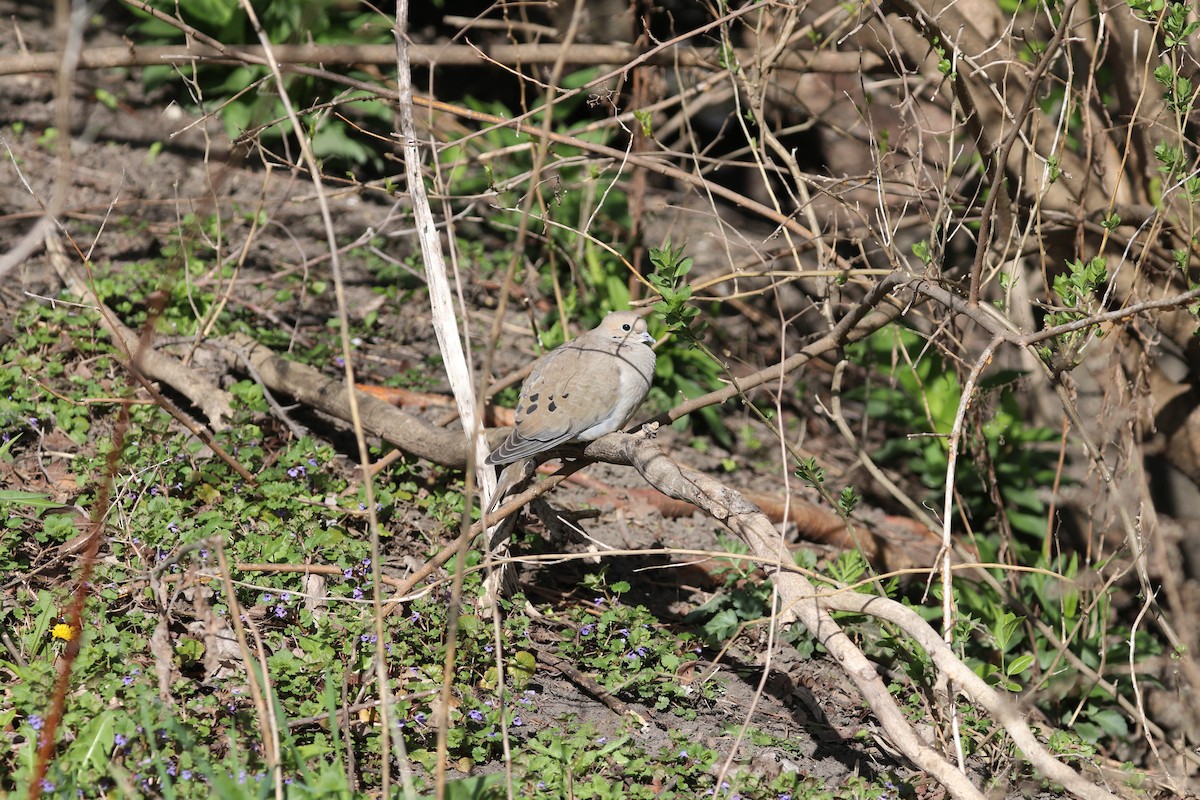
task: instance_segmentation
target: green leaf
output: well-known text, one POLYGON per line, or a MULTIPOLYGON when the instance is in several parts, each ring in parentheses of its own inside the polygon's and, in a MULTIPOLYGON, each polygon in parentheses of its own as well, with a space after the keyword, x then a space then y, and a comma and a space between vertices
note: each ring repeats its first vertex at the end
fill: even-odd
POLYGON ((27 492, 18 490, 0 490, 0 507, 13 506, 20 506, 37 509, 59 509, 68 507, 63 504, 49 500, 49 495, 44 493, 27 492))
POLYGON ((714 615, 703 627, 705 634, 714 640, 723 641, 733 637, 741 624, 735 611, 731 609, 725 609, 714 615))
POLYGON ((1026 671, 1033 663, 1036 657, 1027 654, 1013 659, 1008 665, 1005 670, 1006 674, 1011 677, 1018 675, 1026 671))
MULTIPOLYGON (((489 795, 489 789, 502 783, 504 779, 503 773, 496 773, 489 775, 484 775, 448 781, 445 787, 445 800, 480 800, 489 795)), ((432 798, 434 795, 427 795, 426 798, 432 798)))
POLYGON ((107 767, 114 742, 114 727, 115 715, 113 711, 106 710, 85 725, 76 740, 69 748, 67 762, 87 766, 99 770, 107 767))

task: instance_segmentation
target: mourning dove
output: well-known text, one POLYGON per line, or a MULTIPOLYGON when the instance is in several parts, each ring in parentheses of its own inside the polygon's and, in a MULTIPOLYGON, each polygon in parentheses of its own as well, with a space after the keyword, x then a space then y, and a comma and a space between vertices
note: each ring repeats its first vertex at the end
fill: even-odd
POLYGON ((486 464, 505 464, 550 450, 570 441, 591 441, 622 428, 639 408, 651 385, 656 358, 650 346, 656 340, 648 333, 645 321, 633 311, 609 313, 597 327, 562 345, 537 361, 522 387, 515 415, 515 427, 506 440, 487 457, 486 464))

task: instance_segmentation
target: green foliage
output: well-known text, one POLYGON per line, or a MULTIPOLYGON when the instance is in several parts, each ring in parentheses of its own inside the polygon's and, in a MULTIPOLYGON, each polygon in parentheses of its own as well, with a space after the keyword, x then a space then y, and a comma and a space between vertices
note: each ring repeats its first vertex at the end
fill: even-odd
POLYGON ((924 266, 931 266, 933 259, 933 253, 929 242, 925 241, 914 242, 911 248, 913 253, 921 262, 924 266))
POLYGON ((0 395, 0 458, 10 461, 14 455, 36 445, 41 436, 51 430, 61 431, 78 445, 86 442, 92 425, 86 398, 110 396, 111 392, 106 384, 113 366, 110 347, 96 339, 92 331, 77 323, 91 317, 65 305, 31 304, 22 308, 12 321, 14 337, 0 349, 0 382, 9 388, 0 395), (89 368, 67 371, 58 352, 64 338, 83 352, 95 356, 89 368))
MULTIPOLYGON (((1200 178, 1193 174, 1196 151, 1193 137, 1187 129, 1187 121, 1191 118, 1198 94, 1188 51, 1200 26, 1193 5, 1175 0, 1127 0, 1137 17, 1154 27, 1155 33, 1165 46, 1153 74, 1155 82, 1163 88, 1163 103, 1174 115, 1174 124, 1161 126, 1164 138, 1154 143, 1154 154, 1162 180, 1150 180, 1149 190, 1153 200, 1161 205, 1165 199, 1164 189, 1171 192, 1182 190, 1183 199, 1193 217, 1195 208, 1200 202, 1200 178)), ((1173 255, 1182 272, 1187 276, 1189 261, 1186 249, 1175 249, 1173 255)), ((1190 219, 1180 226, 1185 230, 1192 230, 1194 240, 1194 226, 1190 219)), ((1188 278, 1189 287, 1195 284, 1188 278)))
POLYGON ((1128 0, 1129 7, 1144 21, 1158 25, 1161 19, 1163 42, 1169 51, 1186 47, 1189 39, 1200 27, 1200 21, 1192 20, 1193 7, 1189 4, 1175 0, 1128 0))
MULTIPOLYGON (((271 793, 271 777, 263 773, 258 721, 239 672, 202 683, 210 639, 178 630, 166 657, 184 678, 171 687, 174 704, 161 703, 150 638, 161 616, 142 587, 150 569, 167 581, 184 580, 180 591, 219 620, 228 620, 231 605, 220 584, 197 576, 218 569, 215 548, 224 547, 229 562, 336 563, 344 572, 328 581, 322 610, 302 602, 303 571, 234 574, 238 603, 255 621, 256 639, 262 642, 281 721, 336 710, 347 676, 371 668, 373 627, 367 605, 372 581, 362 488, 350 482, 331 445, 308 437, 292 438, 270 422, 260 385, 246 380, 229 387, 235 403, 233 424, 216 435, 219 445, 258 479, 251 486, 154 405, 130 405, 130 430, 107 511, 105 558, 96 564, 72 690, 47 784, 54 794, 75 795, 75 789, 132 797, 256 797, 271 793)), ((86 400, 111 396, 123 383, 109 349, 96 335, 99 324, 78 307, 30 303, 12 318, 12 339, 0 349, 0 366, 11 389, 0 397, 0 460, 30 460, 44 435, 70 433, 83 446, 96 428, 111 429, 119 406, 86 400), (74 361, 62 357, 76 350, 88 357, 74 361)), ((0 623, 19 648, 20 658, 0 663, 7 685, 0 723, 18 733, 0 757, 0 792, 24 796, 53 684, 67 591, 41 589, 27 602, 0 605, 0 623)), ((534 706, 535 696, 525 694, 537 662, 528 645, 528 618, 509 608, 504 625, 508 670, 500 687, 490 626, 470 616, 461 617, 455 674, 461 678, 452 753, 460 761, 497 757, 501 688, 521 696, 506 712, 511 731, 534 706)), ((433 745, 431 698, 440 683, 447 609, 443 593, 427 593, 388 620, 389 646, 397 671, 410 670, 415 693, 402 703, 411 752, 428 755, 433 745)), ((0 495, 7 522, 0 529, 0 565, 10 574, 29 573, 47 548, 82 531, 85 519, 40 492, 9 490, 0 495)), ((461 485, 402 459, 376 481, 385 538, 397 514, 418 513, 435 524, 457 528, 463 514, 461 485)), ((289 796, 350 796, 335 729, 307 727, 283 745, 289 796)), ((146 293, 164 288, 150 263, 122 272, 96 271, 99 290, 130 317, 147 313, 146 293)), ((70 462, 87 510, 106 471, 106 440, 100 437, 70 462)), ((207 306, 210 297, 167 287, 163 318, 178 330, 192 330, 191 303, 207 306)), ((376 734, 358 732, 360 754, 378 753, 376 734)), ((480 582, 474 572, 468 579, 468 592, 480 582)))
MULTIPOLYGON (((448 195, 465 196, 496 192, 496 206, 488 216, 490 231, 515 241, 518 229, 528 230, 521 263, 538 265, 540 289, 548 296, 561 297, 562 316, 581 319, 590 326, 608 311, 626 308, 629 302, 629 268, 622 261, 631 252, 621 233, 631 228, 627 195, 609 176, 578 158, 584 153, 577 147, 556 143, 544 165, 540 184, 530 190, 526 185, 535 162, 526 127, 539 128, 545 124, 545 107, 535 107, 520 127, 488 127, 479 135, 440 151, 439 167, 448 195), (522 216, 526 190, 538 193, 530 216, 522 216), (607 232, 603 242, 592 232, 607 232)), ((572 120, 587 113, 585 94, 554 99, 551 128, 558 133, 597 143, 606 143, 613 134, 609 129, 575 132, 572 120)), ((467 107, 505 120, 517 114, 500 103, 468 97, 463 102, 467 107)), ((598 74, 594 68, 567 75, 564 85, 583 85, 598 74)), ((551 328, 545 341, 549 347, 567 337, 551 328)))
MULTIPOLYGON (((684 255, 684 245, 673 249, 669 240, 662 248, 650 248, 649 257, 654 270, 646 277, 661 299, 653 307, 662 317, 669 332, 688 345, 686 349, 675 348, 659 351, 656 369, 656 391, 663 393, 666 405, 672 405, 679 395, 689 399, 703 395, 720 387, 721 364, 700 340, 705 322, 698 320, 701 310, 690 304, 692 288, 685 279, 693 266, 693 259, 684 255)), ((707 406, 694 414, 703 424, 704 429, 725 448, 733 445, 733 439, 718 406, 707 406)), ((682 428, 687 420, 678 420, 675 426, 682 428)))
POLYGON ((665 630, 645 607, 624 605, 619 596, 630 588, 626 582, 607 584, 603 570, 585 576, 582 586, 596 596, 590 608, 577 607, 569 614, 575 625, 564 632, 564 638, 559 645, 560 652, 573 663, 594 673, 596 680, 608 691, 619 697, 643 702, 659 711, 669 710, 681 717, 695 719, 697 703, 712 703, 716 698, 718 690, 712 681, 699 686, 682 685, 677 677, 688 663, 696 660, 698 649, 691 643, 691 635, 665 630))
POLYGON ((797 460, 797 464, 796 475, 813 487, 819 489, 823 487, 826 473, 825 468, 821 467, 813 456, 797 460))
POLYGON ((1028 653, 1009 659, 1005 657, 1009 652, 1021 639, 1018 635, 1020 626, 1025 619, 1005 610, 992 620, 990 635, 1000 659, 1000 664, 983 664, 981 676, 998 687, 1011 692, 1019 692, 1022 687, 1014 679, 1029 669, 1034 664, 1034 656, 1028 653))
MULTIPOLYGON (((883 385, 871 380, 845 395, 865 402, 865 417, 885 426, 886 442, 872 455, 878 464, 900 468, 915 476, 927 491, 920 501, 931 507, 940 507, 945 486, 948 452, 947 435, 951 432, 961 397, 961 382, 937 354, 927 352, 914 362, 895 355, 900 352, 916 352, 922 341, 913 333, 893 325, 847 348, 848 357, 887 377, 883 385)), ((1045 533, 1046 505, 1037 490, 1053 482, 1057 467, 1057 454, 1043 446, 1058 439, 1054 430, 1026 425, 1014 389, 1021 373, 1001 372, 982 380, 973 408, 991 408, 991 419, 979 419, 965 431, 956 470, 956 497, 964 504, 979 534, 1008 527, 1035 540, 1034 552, 1040 552, 1040 542, 1045 533)))
POLYGON ((663 319, 670 332, 694 337, 703 331, 703 323, 693 327, 701 310, 689 305, 693 288, 684 280, 693 267, 693 258, 683 256, 684 246, 674 250, 668 240, 661 249, 649 248, 649 258, 654 271, 646 277, 662 299, 653 306, 663 319))
MULTIPOLYGON (((868 574, 870 566, 863 554, 857 550, 847 550, 841 552, 828 564, 827 573, 830 579, 839 584, 849 585, 857 583, 868 574)), ((861 588, 865 591, 866 587, 861 588)))
MULTIPOLYGON (((1083 666, 1082 670, 1062 655, 1063 646, 1008 608, 1007 602, 984 586, 959 581, 955 588, 960 621, 955 638, 965 650, 966 663, 996 686, 1015 692, 1036 683, 1036 700, 1056 724, 1071 727, 1083 741, 1093 744, 1108 739, 1121 741, 1126 734, 1124 717, 1113 708, 1114 697, 1086 677, 1086 670, 1099 669, 1103 663, 1129 663, 1131 636, 1135 663, 1162 653, 1155 639, 1141 631, 1133 635, 1127 625, 1115 623, 1106 591, 1086 592, 1080 588, 1077 556, 1049 561, 1039 558, 1032 563, 1039 571, 1018 573, 1013 591, 1027 607, 1030 617, 1041 621, 1048 630, 1066 634, 1066 644, 1083 666)), ((1133 699, 1129 682, 1121 681, 1119 689, 1133 699)), ((1140 675, 1139 682, 1152 683, 1150 676, 1140 675)), ((995 556, 986 551, 980 554, 985 561, 995 556)))
POLYGON ((1161 64, 1154 70, 1154 79, 1165 88, 1165 100, 1169 109, 1181 114, 1187 114, 1193 102, 1193 84, 1190 78, 1176 74, 1171 65, 1161 64))
MULTIPOLYGON (((742 558, 718 558, 714 559, 713 576, 722 580, 724 585, 709 601, 694 609, 685 617, 684 622, 697 627, 708 646, 718 647, 738 633, 744 624, 762 621, 771 615, 772 584, 758 572, 750 560, 742 558)), ((740 540, 719 534, 718 541, 723 550, 735 556, 747 555, 750 549, 740 540)))
POLYGON ((948 56, 948 50, 942 45, 936 36, 932 41, 933 50, 938 55, 939 59, 937 66, 939 72, 949 79, 953 80, 957 77, 952 60, 948 56))
MULTIPOLYGON (((984 584, 966 580, 955 581, 956 644, 969 666, 995 686, 1014 693, 1037 685, 1036 700, 1057 724, 1071 724, 1086 743, 1119 738, 1125 721, 1112 708, 1113 698, 1079 673, 1059 652, 1066 645, 1087 668, 1129 659, 1129 630, 1111 619, 1108 596, 1101 590, 1087 594, 1079 587, 1077 557, 1051 558, 1044 489, 1055 482, 1058 451, 1044 446, 1058 438, 1053 430, 1026 425, 1014 391, 1019 374, 1001 371, 982 380, 972 409, 988 409, 984 417, 969 416, 956 472, 955 496, 972 520, 972 540, 983 562, 1006 560, 1038 568, 1008 575, 998 570, 994 574, 1024 605, 1014 610, 1010 600, 984 584), (1069 632, 1064 646, 1042 631, 1069 632), (1045 623, 1045 630, 1032 625, 1031 618, 1045 623)), ((916 361, 903 356, 917 351, 922 342, 913 334, 893 327, 847 349, 850 356, 888 378, 883 386, 870 382, 847 396, 862 399, 868 419, 887 425, 886 443, 873 454, 877 462, 918 476, 927 493, 920 502, 939 508, 945 487, 947 445, 943 436, 950 432, 961 396, 961 384, 939 356, 925 351, 916 361)), ((1106 278, 1103 261, 1077 262, 1055 284, 1064 306, 1054 324, 1081 318, 1106 278)), ((932 679, 926 657, 905 641, 885 632, 880 645, 920 685, 932 679)), ((1158 644, 1141 632, 1135 637, 1134 661, 1157 654, 1158 644)), ((800 465, 800 476, 821 485, 825 476, 815 462, 800 465)), ((845 583, 857 580, 856 571, 830 567, 830 574, 845 583)), ((940 616, 937 608, 919 602, 913 608, 932 620, 940 616)), ((935 583, 932 595, 940 600, 941 588, 935 583)))
MULTIPOLYGON (((720 647, 742 631, 744 626, 765 621, 770 618, 773 591, 771 582, 754 565, 750 559, 738 557, 748 554, 748 547, 738 539, 726 536, 717 536, 723 550, 731 555, 727 558, 716 557, 711 571, 713 576, 722 580, 723 586, 705 603, 694 609, 684 618, 684 622, 697 628, 704 641, 711 647, 720 647)), ((845 551, 826 566, 829 578, 836 583, 849 584, 859 581, 869 571, 869 564, 858 551, 845 551)), ((782 632, 782 638, 793 645, 806 656, 818 649, 818 643, 802 626, 796 625, 782 632)), ((816 570, 816 559, 810 551, 800 550, 795 555, 796 564, 808 570, 816 570)))
MULTIPOLYGON (((786 769, 770 778, 741 768, 731 771, 719 787, 716 783, 720 754, 698 742, 675 734, 670 744, 651 752, 642 745, 644 737, 628 724, 613 737, 600 736, 590 724, 566 727, 560 732, 542 732, 528 742, 528 747, 515 755, 516 796, 533 800, 558 800, 565 797, 591 798, 595 800, 651 800, 662 797, 740 797, 749 800, 853 800, 897 798, 897 788, 889 774, 872 780, 857 777, 846 780, 836 789, 830 789, 826 780, 786 769)), ((753 731, 749 734, 759 744, 790 753, 795 743, 753 731)), ((487 798, 503 797, 499 789, 487 798)))
POLYGON ((845 487, 840 494, 838 500, 838 510, 844 516, 848 516, 852 513, 859 503, 861 498, 853 487, 845 487))
MULTIPOLYGON (((310 76, 286 73, 287 91, 300 115, 318 158, 335 160, 348 165, 382 168, 383 160, 375 140, 358 134, 347 120, 376 133, 385 141, 392 124, 392 111, 384 101, 364 92, 346 92, 344 88, 310 76), (336 116, 320 109, 321 103, 336 102, 336 116)), ((268 67, 253 65, 234 66, 200 63, 186 73, 189 91, 184 94, 208 109, 218 109, 231 140, 263 125, 262 138, 277 142, 291 131, 268 67)), ((252 4, 270 42, 277 44, 291 43, 344 44, 389 43, 392 39, 389 20, 384 16, 360 10, 358 5, 329 0, 257 0, 252 4)), ((238 0, 150 0, 149 5, 228 45, 259 44, 259 40, 238 0)), ((143 44, 179 44, 185 40, 180 28, 132 7, 137 20, 130 35, 143 44)), ((147 66, 143 78, 150 89, 181 78, 174 66, 147 66)), ((351 71, 349 76, 371 81, 369 74, 351 71)))
MULTIPOLYGON (((1099 302, 1099 295, 1107 279, 1106 260, 1101 257, 1095 257, 1086 262, 1080 259, 1068 262, 1066 272, 1055 275, 1053 282, 1054 289, 1064 307, 1049 314, 1046 323, 1049 328, 1086 319, 1099 302)), ((1082 348, 1093 334, 1093 325, 1056 336, 1051 345, 1042 347, 1039 351, 1046 362, 1063 369, 1070 369, 1078 363, 1082 348)))

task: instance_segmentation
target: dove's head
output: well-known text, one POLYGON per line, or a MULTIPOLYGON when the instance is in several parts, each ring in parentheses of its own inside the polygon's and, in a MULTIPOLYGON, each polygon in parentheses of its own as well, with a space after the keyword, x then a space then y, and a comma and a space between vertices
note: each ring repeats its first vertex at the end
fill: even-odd
POLYGON ((622 311, 609 313, 594 330, 599 334, 625 344, 641 343, 649 346, 654 344, 656 340, 649 334, 645 320, 634 311, 622 311))

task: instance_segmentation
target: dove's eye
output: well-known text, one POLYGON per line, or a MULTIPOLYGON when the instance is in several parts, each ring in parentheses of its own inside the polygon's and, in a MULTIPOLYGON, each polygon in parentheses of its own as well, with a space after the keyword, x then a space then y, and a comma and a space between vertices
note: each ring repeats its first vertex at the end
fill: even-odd
POLYGON ((622 325, 622 330, 625 331, 630 331, 633 327, 629 324, 627 323, 622 325))

